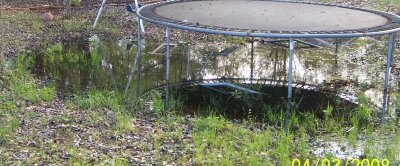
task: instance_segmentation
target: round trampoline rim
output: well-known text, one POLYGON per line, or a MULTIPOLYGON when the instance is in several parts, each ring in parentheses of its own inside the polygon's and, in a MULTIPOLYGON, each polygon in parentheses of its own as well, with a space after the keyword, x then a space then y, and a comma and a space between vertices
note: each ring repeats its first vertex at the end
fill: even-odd
MULTIPOLYGON (((140 14, 140 11, 147 6, 153 5, 161 3, 166 3, 164 2, 158 2, 156 3, 148 4, 138 9, 136 12, 137 17, 142 20, 155 24, 161 25, 172 28, 190 31, 210 34, 223 35, 243 37, 249 37, 272 38, 351 38, 373 36, 377 36, 389 34, 396 33, 400 31, 400 27, 393 29, 372 32, 358 33, 319 33, 313 34, 307 33, 301 34, 279 33, 268 33, 246 32, 242 32, 222 30, 210 29, 197 27, 187 26, 182 25, 169 22, 161 21, 145 17, 140 14)), ((356 10, 360 10, 367 11, 384 14, 389 15, 400 18, 399 16, 386 12, 376 10, 351 7, 352 9, 356 10)), ((323 5, 341 7, 345 8, 349 8, 350 6, 343 6, 335 4, 319 3, 314 3, 312 4, 323 5)), ((281 2, 286 2, 290 3, 293 2, 298 3, 302 2, 288 1, 278 1, 281 2)))

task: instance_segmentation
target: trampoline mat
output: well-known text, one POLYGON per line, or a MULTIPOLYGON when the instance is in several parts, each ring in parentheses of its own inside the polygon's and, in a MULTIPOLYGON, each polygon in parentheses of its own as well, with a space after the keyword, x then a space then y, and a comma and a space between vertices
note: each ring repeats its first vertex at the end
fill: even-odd
POLYGON ((198 1, 183 1, 165 2, 153 5, 146 6, 139 12, 143 16, 151 19, 185 25, 204 27, 215 29, 221 28, 224 29, 233 29, 257 31, 280 32, 288 32, 292 33, 301 32, 319 32, 323 33, 330 32, 334 33, 351 31, 369 31, 379 29, 390 29, 399 27, 399 18, 393 15, 380 12, 348 7, 343 7, 320 4, 310 4, 294 2, 284 2, 256 0, 251 1, 243 0, 202 0, 198 1))

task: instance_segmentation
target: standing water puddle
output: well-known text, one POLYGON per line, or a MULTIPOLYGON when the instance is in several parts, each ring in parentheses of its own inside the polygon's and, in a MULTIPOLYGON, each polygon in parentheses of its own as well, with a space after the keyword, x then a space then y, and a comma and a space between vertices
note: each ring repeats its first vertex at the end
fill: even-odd
MULTIPOLYGON (((136 54, 136 42, 131 40, 107 41, 102 41, 97 36, 90 39, 72 39, 67 42, 53 45, 40 55, 35 57, 34 73, 54 79, 60 92, 80 92, 89 86, 112 90, 123 91, 136 54)), ((334 48, 296 48, 293 64, 293 80, 299 84, 310 84, 326 91, 332 91, 353 101, 356 93, 362 91, 369 97, 374 105, 380 105, 385 65, 385 53, 384 42, 379 42, 370 38, 361 38, 354 41, 347 47, 341 47, 336 55, 334 48)), ((288 59, 288 50, 275 44, 266 44, 255 42, 254 47, 254 54, 251 58, 251 44, 247 43, 242 44, 220 43, 196 43, 196 45, 185 46, 178 44, 173 44, 171 56, 171 83, 177 83, 181 81, 193 80, 228 79, 233 78, 247 80, 261 80, 268 79, 283 82, 287 81, 288 59)), ((140 92, 142 93, 165 83, 165 46, 157 41, 145 41, 145 46, 141 60, 142 66, 140 76, 140 92)), ((135 73, 128 95, 134 95, 137 90, 137 78, 135 73)))
MULTIPOLYGON (((234 95, 222 95, 198 86, 176 86, 173 90, 177 94, 181 94, 185 100, 184 112, 193 113, 216 101, 220 101, 220 108, 227 110, 225 114, 228 118, 239 119, 246 118, 250 112, 257 116, 263 110, 256 110, 265 104, 276 106, 286 103, 287 89, 283 83, 287 80, 288 60, 288 50, 275 44, 254 42, 254 53, 251 57, 251 44, 215 43, 203 43, 199 42, 194 45, 173 44, 171 56, 171 84, 196 80, 216 80, 225 82, 230 81, 239 85, 261 92, 261 95, 244 95, 234 90, 234 95), (266 79, 275 81, 259 85, 249 85, 266 79)), ((371 100, 372 105, 379 106, 382 100, 382 88, 384 77, 386 48, 384 42, 378 42, 371 38, 361 38, 353 41, 347 46, 339 48, 339 52, 335 53, 335 48, 297 48, 294 55, 293 68, 293 79, 300 87, 295 89, 294 99, 298 103, 297 108, 301 110, 323 110, 330 104, 340 103, 335 108, 341 108, 345 111, 355 107, 356 97, 353 97, 358 93, 363 93, 371 100), (308 88, 303 88, 306 83, 308 88)), ((103 41, 96 37, 90 39, 72 39, 68 42, 53 45, 36 57, 33 70, 38 75, 55 80, 58 91, 63 95, 84 92, 86 88, 92 87, 123 92, 136 54, 136 42, 131 40, 103 41)), ((165 47, 162 42, 146 40, 141 62, 140 84, 135 74, 128 95, 135 95, 137 90, 143 93, 165 84, 165 47)), ((321 141, 330 146, 323 148, 333 151, 338 154, 357 154, 362 152, 359 148, 342 152, 336 148, 341 146, 328 141, 321 141)), ((315 147, 315 155, 322 155, 321 148, 315 147)), ((392 96, 396 90, 391 89, 392 96)))

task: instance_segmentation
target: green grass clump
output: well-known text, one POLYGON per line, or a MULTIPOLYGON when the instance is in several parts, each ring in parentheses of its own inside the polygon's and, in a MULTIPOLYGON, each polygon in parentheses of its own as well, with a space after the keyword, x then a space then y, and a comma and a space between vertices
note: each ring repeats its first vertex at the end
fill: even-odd
POLYGON ((30 74, 27 67, 32 62, 32 58, 26 55, 23 55, 17 58, 16 65, 17 69, 8 69, 3 79, 4 80, 3 87, 9 90, 7 97, 5 97, 2 105, 5 104, 5 107, 0 107, 4 109, 9 109, 10 104, 13 103, 20 102, 18 101, 25 102, 36 103, 40 101, 50 101, 54 99, 56 95, 55 87, 51 84, 42 87, 38 85, 38 81, 30 74))
POLYGON ((8 142, 10 136, 15 129, 19 126, 19 120, 13 117, 9 117, 8 119, 4 121, 0 121, 0 125, 2 126, 0 129, 0 145, 7 143, 7 140, 8 142))
POLYGON ((152 105, 153 109, 152 109, 155 114, 159 116, 161 116, 164 112, 164 100, 162 100, 161 93, 157 91, 151 91, 150 94, 150 98, 153 103, 152 105))
POLYGON ((243 164, 258 165, 264 163, 270 163, 269 153, 271 153, 270 148, 270 144, 273 138, 271 134, 270 130, 263 131, 256 133, 241 126, 237 126, 226 120, 220 117, 210 116, 206 118, 198 118, 195 123, 195 132, 193 135, 196 148, 196 164, 207 164, 228 165, 243 164))
POLYGON ((16 69, 11 67, 5 71, 4 77, 2 79, 0 86, 1 89, 6 90, 1 92, 0 97, 0 126, 4 126, 0 128, 0 144, 6 143, 8 139, 13 132, 19 125, 19 118, 18 116, 21 111, 25 110, 27 103, 34 104, 43 101, 49 101, 53 100, 56 96, 56 92, 54 86, 50 85, 44 86, 39 86, 37 81, 29 72, 26 66, 33 61, 28 55, 22 55, 17 58, 15 65, 16 69))
POLYGON ((388 5, 392 6, 396 8, 400 8, 400 1, 398 0, 375 0, 382 5, 386 6, 387 8, 387 4, 388 5))
POLYGON ((87 110, 94 110, 102 108, 108 108, 114 111, 119 112, 125 112, 126 109, 124 107, 122 103, 122 96, 113 91, 103 91, 92 89, 88 91, 88 93, 87 97, 81 96, 78 97, 77 100, 79 108, 87 110))
POLYGON ((88 124, 96 124, 104 120, 113 121, 115 120, 115 124, 114 128, 116 133, 125 133, 130 132, 134 130, 134 128, 131 121, 133 117, 134 110, 141 104, 134 99, 130 100, 125 100, 128 102, 132 102, 136 103, 134 108, 127 107, 127 105, 124 99, 120 93, 112 91, 98 90, 92 89, 88 91, 87 96, 77 96, 77 104, 78 108, 83 109, 89 115, 88 124))
POLYGON ((73 6, 78 6, 81 2, 81 0, 69 0, 70 5, 73 6))
POLYGON ((71 156, 68 161, 68 164, 72 166, 81 166, 90 165, 90 161, 86 155, 85 157, 85 154, 83 150, 80 150, 74 147, 72 147, 69 151, 69 153, 71 156))
POLYGON ((32 103, 36 103, 40 101, 50 101, 54 99, 56 94, 55 88, 53 85, 49 85, 42 87, 38 86, 38 81, 30 74, 28 70, 28 66, 34 62, 31 56, 23 55, 17 58, 16 65, 17 69, 15 70, 11 69, 7 70, 4 80, 5 80, 4 86, 10 90, 10 94, 9 98, 13 101, 21 100, 28 101, 32 103))

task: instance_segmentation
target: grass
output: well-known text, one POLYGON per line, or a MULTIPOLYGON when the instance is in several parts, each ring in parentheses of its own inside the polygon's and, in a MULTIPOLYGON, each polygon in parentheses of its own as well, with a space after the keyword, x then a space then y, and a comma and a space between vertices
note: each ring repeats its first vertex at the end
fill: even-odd
POLYGON ((2 107, 0 106, 3 110, 14 110, 17 108, 11 106, 11 104, 20 105, 16 102, 25 102, 36 103, 40 101, 52 101, 55 97, 55 87, 50 84, 42 87, 38 86, 38 82, 29 72, 26 67, 28 63, 32 63, 32 59, 26 55, 21 55, 18 59, 16 63, 17 70, 10 69, 6 72, 3 78, 4 84, 3 82, 3 87, 8 89, 9 91, 5 97, 2 97, 3 101, 2 107))
POLYGON ((78 6, 81 2, 81 0, 69 0, 70 5, 73 6, 78 6))
POLYGON ((26 103, 30 104, 34 104, 40 102, 52 101, 55 97, 55 88, 51 85, 40 87, 37 85, 37 81, 27 70, 25 64, 31 62, 30 58, 25 55, 23 55, 18 58, 15 65, 17 69, 7 69, 0 85, 2 89, 7 89, 1 93, 3 93, 0 98, 0 125, 3 126, 0 130, 0 144, 6 144, 13 133, 19 126, 20 118, 18 115, 22 113, 26 106, 25 105, 26 103))
POLYGON ((307 136, 307 132, 305 128, 303 127, 302 126, 299 130, 299 140, 298 144, 299 154, 302 158, 307 158, 308 154, 307 153, 309 148, 307 136))
POLYGON ((387 6, 385 7, 389 6, 387 5, 392 6, 396 8, 400 8, 400 1, 396 0, 375 0, 382 5, 387 6))
MULTIPOLYGON (((400 8, 400 1, 396 0, 373 0, 378 3, 377 9, 378 8, 380 10, 387 10, 389 6, 390 6, 394 8, 400 8)), ((326 3, 330 3, 332 1, 330 0, 319 0, 322 2, 326 3)))
MULTIPOLYGON (((253 126, 259 122, 252 120, 240 123, 234 123, 215 113, 195 117, 192 122, 185 122, 184 118, 171 113, 167 115, 162 114, 163 108, 163 101, 160 93, 155 91, 147 98, 152 99, 153 107, 150 113, 156 115, 157 119, 151 126, 163 126, 164 130, 157 131, 150 135, 150 142, 141 142, 137 147, 144 151, 151 151, 157 161, 179 161, 178 163, 190 163, 190 158, 193 164, 214 165, 289 165, 294 158, 315 160, 319 157, 311 153, 310 138, 320 138, 330 141, 335 139, 329 138, 322 132, 321 127, 330 133, 337 133, 337 138, 353 147, 358 147, 360 133, 366 135, 365 154, 371 158, 387 158, 393 161, 399 161, 399 155, 400 135, 396 134, 385 137, 374 135, 374 128, 365 127, 370 123, 372 118, 371 109, 368 105, 362 105, 347 118, 335 116, 333 107, 328 105, 324 112, 324 116, 321 120, 313 113, 301 113, 293 112, 290 120, 291 132, 287 134, 279 128, 284 117, 284 111, 279 107, 275 108, 265 107, 265 119, 267 126, 261 129, 255 130, 253 126), (185 156, 175 157, 166 150, 166 142, 172 141, 171 145, 178 147, 190 157, 185 156), (181 125, 186 123, 193 125, 191 132, 193 137, 182 141, 180 136, 187 130, 181 125), (349 120, 351 126, 346 126, 343 122, 349 120)), ((86 127, 100 126, 87 134, 92 141, 101 141, 112 137, 111 141, 104 141, 108 145, 113 145, 125 140, 124 135, 132 133, 139 134, 143 129, 135 125, 136 111, 139 107, 130 107, 126 100, 118 92, 101 90, 91 88, 83 95, 79 95, 67 101, 65 107, 72 112, 79 110, 86 117, 82 125, 86 127)), ((36 79, 27 72, 24 64, 31 62, 28 57, 20 56, 25 60, 18 60, 16 66, 18 70, 7 70, 7 76, 3 80, 3 86, 9 89, 8 95, 0 96, 1 107, 11 109, 15 112, 21 112, 23 109, 16 106, 18 101, 28 101, 34 103, 50 101, 55 97, 54 85, 37 87, 36 79)), ((76 133, 70 128, 65 128, 60 135, 70 139, 58 147, 67 150, 70 157, 67 161, 66 165, 90 165, 94 163, 108 165, 131 165, 130 161, 125 155, 124 150, 113 156, 106 156, 94 160, 90 155, 90 149, 73 147, 76 133)), ((9 141, 16 138, 15 131, 19 126, 20 118, 13 114, 2 111, 0 115, 2 128, 0 130, 0 144, 14 144, 9 141)), ((45 127, 53 121, 59 123, 70 125, 79 124, 73 113, 59 116, 51 120, 45 116, 39 118, 40 126, 45 127)), ((37 154, 41 159, 55 163, 64 163, 60 157, 50 157, 41 149, 36 149, 37 154)), ((171 111, 182 109, 182 100, 171 97, 171 111)), ((327 151, 323 157, 336 158, 335 153, 327 151)), ((388 123, 387 132, 395 133, 392 123, 388 123)), ((215 100, 209 110, 213 110, 221 106, 215 100)), ((40 141, 36 141, 42 147, 56 146, 40 141)), ((29 112, 25 116, 36 119, 37 113, 29 112)), ((0 160, 9 164, 8 152, 0 160)), ((34 157, 29 159, 26 164, 35 163, 34 157)), ((367 102, 366 98, 359 97, 363 102, 367 102)), ((0 148, 1 153, 6 149, 0 148)))
POLYGON ((18 119, 17 119, 13 117, 8 117, 6 121, 0 122, 0 125, 4 127, 0 128, 0 145, 5 144, 9 141, 10 140, 8 140, 13 131, 18 127, 19 123, 18 119))
POLYGON ((161 93, 157 91, 152 91, 148 94, 150 94, 151 101, 154 103, 152 103, 152 107, 151 109, 156 115, 161 116, 164 112, 164 102, 161 98, 161 93))
POLYGON ((16 65, 18 70, 11 70, 7 72, 5 80, 7 80, 6 86, 9 88, 12 93, 10 93, 10 97, 16 100, 22 100, 28 102, 35 103, 41 101, 50 101, 55 98, 55 86, 49 85, 44 87, 40 87, 37 85, 38 83, 33 76, 29 74, 27 70, 27 66, 32 63, 32 57, 28 57, 27 55, 21 55, 17 60, 16 65))
POLYGON ((34 32, 39 32, 44 26, 44 21, 40 19, 39 15, 37 15, 26 13, 18 12, 20 13, 10 14, 5 14, 0 17, 3 21, 6 21, 12 24, 15 24, 20 29, 28 30, 34 32))
POLYGON ((196 163, 201 164, 211 164, 226 165, 243 164, 258 165, 262 163, 271 163, 270 158, 267 157, 270 152, 271 142, 273 137, 270 130, 263 131, 258 133, 254 133, 248 129, 241 126, 237 126, 221 117, 209 116, 211 117, 197 119, 195 123, 195 131, 193 135, 196 148, 196 163))

